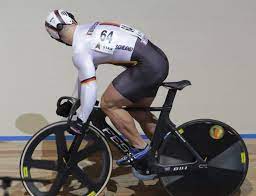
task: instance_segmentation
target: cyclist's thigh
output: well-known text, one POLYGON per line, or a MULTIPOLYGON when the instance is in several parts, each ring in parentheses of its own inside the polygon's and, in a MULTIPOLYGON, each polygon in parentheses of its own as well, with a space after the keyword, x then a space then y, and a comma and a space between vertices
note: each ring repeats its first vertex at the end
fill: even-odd
POLYGON ((103 94, 101 100, 101 105, 104 107, 116 107, 129 106, 133 104, 133 103, 121 94, 120 93, 111 83, 107 88, 103 94))
POLYGON ((114 79, 112 83, 114 87, 121 95, 129 100, 134 103, 135 103, 146 97, 155 97, 156 94, 159 87, 158 85, 152 84, 152 75, 153 73, 150 68, 139 63, 136 66, 127 68, 127 69, 120 74, 114 79))

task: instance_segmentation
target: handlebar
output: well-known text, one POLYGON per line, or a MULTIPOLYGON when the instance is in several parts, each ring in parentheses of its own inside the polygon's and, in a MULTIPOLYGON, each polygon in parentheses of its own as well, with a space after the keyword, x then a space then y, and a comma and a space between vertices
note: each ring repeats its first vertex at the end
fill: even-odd
MULTIPOLYGON (((71 121, 73 117, 76 113, 77 109, 80 107, 81 103, 80 104, 80 99, 68 96, 63 96, 59 98, 57 102, 57 107, 61 107, 60 106, 63 100, 67 100, 71 102, 72 103, 72 107, 71 107, 68 117, 67 122, 70 126, 71 121)), ((98 106, 99 105, 99 101, 97 100, 96 99, 95 106, 98 106)))
POLYGON ((62 96, 64 97, 60 97, 57 102, 57 106, 58 108, 63 100, 67 100, 71 102, 72 104, 72 105, 68 118, 67 123, 70 124, 73 117, 77 110, 80 106, 80 99, 72 97, 66 96, 62 96))

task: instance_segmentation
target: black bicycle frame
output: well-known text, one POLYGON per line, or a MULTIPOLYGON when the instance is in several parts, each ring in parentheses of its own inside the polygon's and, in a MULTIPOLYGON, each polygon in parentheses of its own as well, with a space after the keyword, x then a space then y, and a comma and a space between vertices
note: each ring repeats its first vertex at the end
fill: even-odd
MULTIPOLYGON (((179 175, 183 174, 188 173, 192 170, 202 169, 207 168, 206 162, 202 158, 186 140, 182 136, 178 131, 175 124, 170 120, 169 115, 172 109, 173 103, 177 90, 169 89, 168 93, 164 102, 163 107, 130 107, 124 108, 128 111, 160 111, 160 115, 157 123, 156 128, 151 144, 151 152, 153 156, 154 156, 160 147, 163 141, 167 138, 169 134, 175 135, 178 139, 191 153, 195 157, 196 161, 191 163, 187 163, 174 165, 164 165, 158 164, 156 160, 151 162, 150 167, 151 172, 156 173, 159 175, 179 175)), ((93 111, 90 117, 92 124, 100 130, 102 135, 109 141, 113 143, 123 154, 129 154, 131 147, 127 141, 121 136, 112 128, 108 124, 106 121, 106 116, 98 106, 95 106, 93 111)))
MULTIPOLYGON (((154 158, 156 153, 160 147, 164 139, 168 139, 168 136, 172 134, 186 147, 195 158, 195 162, 173 165, 162 165, 158 163, 156 159, 151 161, 149 165, 150 172, 159 174, 157 176, 180 175, 184 175, 194 170, 202 169, 206 169, 207 167, 206 161, 202 159, 202 158, 177 130, 175 124, 171 121, 169 117, 177 91, 176 89, 169 89, 163 107, 131 107, 123 108, 129 111, 160 111, 160 115, 157 123, 155 132, 153 138, 151 142, 151 152, 154 158)), ((129 143, 112 128, 106 121, 106 116, 99 106, 97 102, 88 120, 98 129, 100 130, 100 134, 104 137, 120 150, 121 153, 126 154, 130 154, 131 147, 129 143)), ((71 110, 71 113, 76 111, 80 104, 77 100, 71 110)), ((65 98, 71 100, 67 97, 62 97, 65 98)), ((57 103, 60 104, 61 100, 57 103)), ((70 121, 73 115, 69 119, 70 121)))

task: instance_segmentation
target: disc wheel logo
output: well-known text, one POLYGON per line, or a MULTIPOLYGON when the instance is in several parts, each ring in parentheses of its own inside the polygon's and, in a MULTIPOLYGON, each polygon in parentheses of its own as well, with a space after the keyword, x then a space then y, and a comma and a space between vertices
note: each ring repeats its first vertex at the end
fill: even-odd
POLYGON ((210 131, 210 135, 212 138, 217 140, 222 139, 225 133, 224 129, 223 127, 218 125, 215 125, 211 127, 210 131))

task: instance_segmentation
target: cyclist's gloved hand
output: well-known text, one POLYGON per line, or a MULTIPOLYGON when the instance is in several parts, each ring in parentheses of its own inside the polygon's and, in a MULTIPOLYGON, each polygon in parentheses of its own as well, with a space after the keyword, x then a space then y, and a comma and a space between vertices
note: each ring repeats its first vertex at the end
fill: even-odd
POLYGON ((83 121, 79 118, 77 116, 77 120, 76 121, 72 121, 70 125, 70 133, 74 135, 81 134, 82 134, 82 131, 87 128, 88 124, 87 126, 87 123, 83 123, 83 121))
POLYGON ((60 116, 65 117, 67 118, 69 114, 72 107, 72 103, 69 101, 67 101, 61 104, 57 107, 56 114, 60 116))

